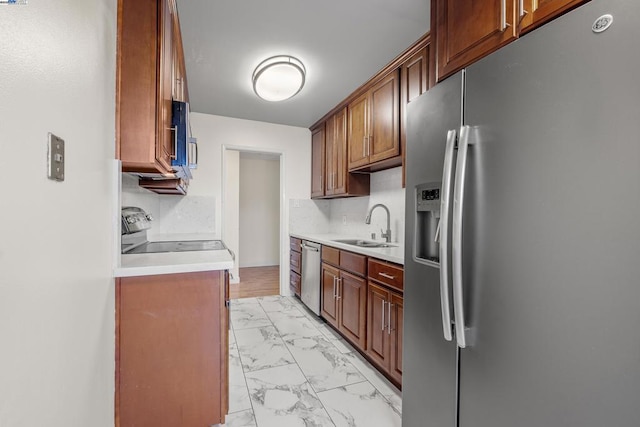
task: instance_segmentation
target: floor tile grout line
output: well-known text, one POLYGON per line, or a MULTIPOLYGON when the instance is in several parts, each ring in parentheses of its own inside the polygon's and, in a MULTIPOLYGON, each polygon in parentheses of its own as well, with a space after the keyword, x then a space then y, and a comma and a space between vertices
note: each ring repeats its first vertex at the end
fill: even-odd
MULTIPOLYGON (((365 377, 384 398, 391 403, 390 399, 388 399, 384 393, 377 387, 375 385, 367 376, 365 372, 364 372, 355 365, 353 366, 365 377)), ((401 398, 401 392, 398 388, 385 378, 383 377, 389 384, 387 384, 393 387, 391 391, 395 394, 393 395, 399 395, 401 398), (395 392, 397 391, 398 393, 395 392)), ((364 362, 369 363, 365 357, 358 353, 360 357, 364 358, 364 362)), ((358 357, 353 352, 350 354, 354 354, 354 357, 358 357)))
MULTIPOLYGON (((252 401, 248 386, 246 379, 246 375, 242 361, 242 357, 240 353, 239 348, 236 348, 236 349, 238 353, 238 357, 240 360, 240 368, 242 372, 244 383, 245 388, 249 397, 249 402, 251 406, 251 409, 253 416, 255 422, 255 412, 252 401)), ((237 336, 236 338, 235 331, 231 330, 234 335, 234 341, 236 345, 236 347, 238 347, 237 336)), ((241 411, 235 411, 237 412, 235 413, 239 412, 241 411)))
MULTIPOLYGON (((334 426, 336 426, 335 420, 331 416, 331 415, 320 398, 319 399, 318 393, 314 387, 306 374, 301 367, 298 360, 292 352, 288 345, 286 340, 282 336, 279 330, 276 328, 278 335, 289 353, 294 361, 296 366, 304 378, 305 382, 313 393, 316 398, 331 421, 334 426)), ((303 339, 307 337, 301 337, 303 339)))
MULTIPOLYGON (((235 334, 235 328, 234 330, 234 340, 238 349, 238 355, 240 359, 240 367, 242 371, 244 381, 246 390, 249 397, 249 401, 251 408, 253 419, 256 427, 259 427, 258 422, 256 415, 252 397, 251 398, 251 393, 248 386, 246 373, 245 370, 244 365, 242 362, 242 355, 239 350, 239 345, 237 340, 237 336, 235 334)), ((275 327, 272 322, 272 326, 275 327)), ((252 327, 247 329, 253 329, 252 327)))
MULTIPOLYGON (((292 352, 287 342, 274 322, 269 315, 269 313, 275 313, 283 311, 266 311, 264 306, 260 303, 260 299, 265 297, 255 297, 256 304, 250 303, 245 303, 248 305, 258 305, 265 314, 270 325, 265 325, 248 328, 238 329, 240 330, 255 329, 269 327, 274 328, 279 339, 284 345, 294 362, 281 365, 264 368, 253 371, 246 371, 242 361, 242 357, 238 347, 238 355, 241 360, 241 367, 247 392, 249 392, 246 374, 295 364, 298 369, 303 375, 305 382, 318 400, 323 409, 335 427, 335 421, 320 398, 320 394, 329 391, 349 387, 357 384, 368 383, 389 407, 397 414, 401 417, 402 413, 398 410, 387 396, 369 379, 365 373, 348 358, 347 354, 353 354, 353 357, 359 357, 353 353, 360 353, 354 349, 345 354, 335 345, 334 341, 339 341, 340 337, 333 339, 326 336, 320 328, 324 326, 326 329, 331 327, 319 318, 311 318, 304 312, 302 307, 297 307, 295 303, 282 308, 295 307, 297 311, 302 313, 303 317, 311 321, 315 329, 319 331, 320 335, 311 337, 320 337, 331 344, 346 360, 364 379, 364 380, 338 386, 319 391, 315 389, 302 369, 298 361, 292 352)), ((249 393, 249 398, 254 421, 258 427, 258 421, 255 415, 255 409, 251 398, 251 394, 249 393)), ((392 390, 393 394, 388 397, 399 396, 394 390, 400 391, 393 385, 392 390)), ((309 338, 304 336, 292 336, 290 340, 309 338)), ((364 356, 360 355, 365 363, 369 363, 364 356)), ((236 345, 238 345, 237 338, 234 334, 236 345)), ((291 316, 293 320, 299 316, 291 316)), ((230 329, 234 332, 235 328, 230 329)), ((344 341, 349 344, 347 340, 344 341)))

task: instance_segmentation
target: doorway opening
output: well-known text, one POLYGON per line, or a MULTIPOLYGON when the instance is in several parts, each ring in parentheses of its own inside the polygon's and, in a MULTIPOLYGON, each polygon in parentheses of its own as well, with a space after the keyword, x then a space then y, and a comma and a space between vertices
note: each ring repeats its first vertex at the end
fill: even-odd
POLYGON ((235 265, 231 273, 230 298, 240 298, 274 295, 280 295, 281 236, 282 200, 282 154, 238 147, 223 147, 223 238, 228 247, 235 253, 235 265))

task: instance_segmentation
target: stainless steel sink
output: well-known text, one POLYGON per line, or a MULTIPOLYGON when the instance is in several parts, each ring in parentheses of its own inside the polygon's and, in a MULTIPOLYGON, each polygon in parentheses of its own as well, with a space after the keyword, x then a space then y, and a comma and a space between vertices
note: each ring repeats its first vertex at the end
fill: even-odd
POLYGON ((382 248, 395 247, 398 245, 394 245, 386 243, 356 239, 335 239, 334 242, 362 247, 369 248, 382 248))

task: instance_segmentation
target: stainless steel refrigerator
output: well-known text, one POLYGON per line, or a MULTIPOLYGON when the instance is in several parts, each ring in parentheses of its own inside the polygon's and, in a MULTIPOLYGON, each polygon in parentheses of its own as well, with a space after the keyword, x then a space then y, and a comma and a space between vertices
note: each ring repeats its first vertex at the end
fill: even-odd
POLYGON ((640 424, 640 4, 635 0, 593 0, 518 40, 442 82, 407 106, 407 153, 403 416, 403 427, 626 427, 640 424))

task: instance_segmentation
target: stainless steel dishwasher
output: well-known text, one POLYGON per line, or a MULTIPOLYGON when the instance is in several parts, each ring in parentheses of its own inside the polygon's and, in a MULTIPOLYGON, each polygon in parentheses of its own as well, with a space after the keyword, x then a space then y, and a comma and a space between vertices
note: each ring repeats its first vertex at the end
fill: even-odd
POLYGON ((313 312, 319 316, 320 312, 320 244, 308 241, 302 241, 302 264, 301 287, 301 301, 313 312))

